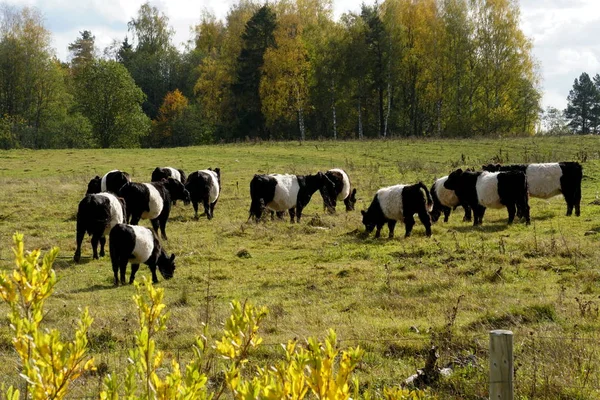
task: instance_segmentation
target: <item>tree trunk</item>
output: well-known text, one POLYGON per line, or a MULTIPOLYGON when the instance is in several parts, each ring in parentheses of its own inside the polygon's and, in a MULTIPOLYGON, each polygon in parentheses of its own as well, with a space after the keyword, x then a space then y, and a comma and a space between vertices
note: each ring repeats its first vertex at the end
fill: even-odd
POLYGON ((363 133, 362 116, 362 112, 361 97, 359 94, 358 99, 358 131, 359 139, 363 140, 363 133))
POLYGON ((333 136, 334 140, 337 140, 337 120, 336 111, 335 90, 335 86, 332 79, 331 91, 332 95, 332 100, 331 98, 332 104, 332 108, 333 128, 333 136))
POLYGON ((391 107, 391 85, 389 81, 388 82, 388 92, 387 105, 387 109, 384 126, 383 137, 385 138, 387 137, 388 125, 391 107))

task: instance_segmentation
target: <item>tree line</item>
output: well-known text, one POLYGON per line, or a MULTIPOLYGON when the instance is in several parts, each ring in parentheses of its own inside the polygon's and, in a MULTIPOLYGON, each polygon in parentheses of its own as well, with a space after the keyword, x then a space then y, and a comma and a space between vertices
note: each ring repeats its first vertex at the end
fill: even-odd
POLYGON ((346 13, 338 20, 333 19, 332 0, 281 0, 264 5, 252 0, 239 0, 222 20, 203 12, 184 50, 173 45, 174 32, 165 13, 146 2, 128 24, 128 34, 101 51, 96 46, 93 32, 83 31, 69 46, 69 61, 58 61, 50 45, 51 33, 44 27, 42 15, 34 8, 17 8, 0 3, 0 148, 117 147, 143 146, 150 147, 181 146, 222 141, 360 138, 415 136, 457 137, 534 133, 540 110, 540 87, 531 43, 519 27, 519 6, 516 0, 389 0, 371 5, 363 4, 359 13, 346 13))

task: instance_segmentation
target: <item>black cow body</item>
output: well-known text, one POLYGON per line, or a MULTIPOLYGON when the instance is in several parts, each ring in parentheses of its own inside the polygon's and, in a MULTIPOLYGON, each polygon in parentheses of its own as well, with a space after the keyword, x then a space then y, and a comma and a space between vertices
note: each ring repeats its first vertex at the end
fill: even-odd
POLYGON ((91 242, 93 250, 93 258, 98 260, 98 243, 100 243, 100 257, 105 256, 105 250, 106 236, 109 232, 111 228, 117 224, 125 222, 126 212, 124 200, 115 196, 110 193, 101 193, 97 194, 88 194, 79 202, 77 217, 76 240, 77 247, 74 256, 74 261, 79 263, 81 256, 81 245, 85 235, 87 232, 91 237, 91 242))
POLYGON ((396 185, 380 189, 376 193, 367 211, 361 210, 362 220, 368 234, 377 228, 375 237, 379 238, 383 225, 387 223, 389 230, 389 238, 393 238, 395 226, 398 221, 405 223, 405 237, 409 237, 415 224, 414 214, 418 214, 418 217, 425 227, 427 236, 431 236, 431 222, 429 212, 433 206, 433 201, 429 191, 423 182, 412 185, 396 185))
POLYGON ((98 176, 94 177, 88 184, 88 188, 86 194, 91 194, 105 192, 118 193, 121 187, 130 181, 130 177, 128 173, 121 171, 117 170, 113 170, 106 174, 101 178, 98 176))
POLYGON ((213 171, 210 167, 208 170, 201 170, 191 173, 186 182, 185 187, 190 192, 190 197, 195 213, 195 218, 198 218, 198 204, 202 202, 206 216, 210 221, 214 216, 214 209, 220 195, 221 187, 220 172, 220 168, 215 168, 213 171))
POLYGON ((486 207, 495 208, 507 207, 509 224, 513 222, 517 210, 526 219, 526 223, 530 224, 530 219, 527 186, 527 181, 524 173, 520 171, 492 172, 483 172, 465 171, 458 169, 450 174, 444 185, 447 189, 454 190, 461 202, 472 208, 474 217, 473 221, 475 226, 482 223, 486 207))
POLYGON ((302 211, 310 201, 313 194, 319 189, 325 203, 331 206, 330 195, 334 190, 334 184, 325 174, 319 172, 314 175, 282 175, 278 174, 264 175, 255 174, 250 184, 251 203, 249 220, 253 215, 258 223, 265 208, 277 212, 289 211, 291 223, 294 223, 294 217, 299 224, 302 215, 302 211))
POLYGON ((343 169, 331 169, 324 174, 334 183, 335 187, 334 192, 330 196, 331 207, 330 205, 329 209, 325 203, 324 206, 325 208, 335 212, 337 200, 341 200, 345 203, 346 211, 353 211, 356 203, 356 189, 352 189, 348 175, 343 169))
POLYGON ((124 198, 127 206, 128 216, 127 220, 133 225, 138 225, 140 218, 150 219, 155 232, 158 234, 159 227, 163 238, 167 240, 165 228, 170 214, 171 206, 171 199, 175 200, 179 199, 188 202, 189 200, 189 194, 182 183, 172 178, 158 182, 144 183, 135 183, 131 182, 123 186, 118 194, 124 198))
POLYGON ((448 222, 448 220, 452 210, 455 210, 458 206, 462 206, 465 212, 464 214, 463 221, 471 221, 471 210, 468 204, 461 204, 459 199, 453 191, 444 187, 444 183, 448 177, 446 176, 436 180, 430 190, 431 195, 433 202, 433 208, 430 214, 433 223, 437 222, 442 213, 444 214, 444 222, 448 222))
POLYGON ((158 282, 156 271, 157 266, 164 279, 170 279, 173 275, 175 269, 174 254, 168 257, 166 253, 162 248, 157 236, 149 229, 144 227, 122 224, 117 224, 112 229, 109 236, 110 240, 110 252, 111 260, 114 276, 114 285, 118 286, 120 276, 120 284, 126 284, 125 278, 127 263, 132 262, 129 284, 133 284, 140 263, 145 263, 151 270, 153 284, 158 282))
POLYGON ((581 188, 582 176, 583 178, 582 166, 577 162, 560 162, 558 163, 518 164, 510 165, 490 164, 482 166, 484 170, 493 172, 498 171, 521 171, 526 174, 529 194, 532 197, 547 199, 557 195, 562 194, 567 204, 567 210, 566 215, 571 216, 574 208, 576 216, 580 216, 581 188))

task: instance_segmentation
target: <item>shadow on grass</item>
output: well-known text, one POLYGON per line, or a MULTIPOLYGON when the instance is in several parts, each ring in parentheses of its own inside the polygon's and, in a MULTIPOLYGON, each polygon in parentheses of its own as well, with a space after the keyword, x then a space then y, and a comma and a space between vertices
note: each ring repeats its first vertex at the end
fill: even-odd
POLYGON ((95 284, 89 287, 72 290, 70 293, 87 293, 94 292, 102 290, 106 290, 115 289, 119 288, 121 286, 115 286, 111 283, 106 285, 99 284, 95 284))
POLYGON ((53 266, 57 269, 61 269, 70 268, 74 266, 81 265, 85 265, 95 261, 92 256, 82 256, 78 262, 74 261, 72 256, 59 256, 54 262, 53 266))

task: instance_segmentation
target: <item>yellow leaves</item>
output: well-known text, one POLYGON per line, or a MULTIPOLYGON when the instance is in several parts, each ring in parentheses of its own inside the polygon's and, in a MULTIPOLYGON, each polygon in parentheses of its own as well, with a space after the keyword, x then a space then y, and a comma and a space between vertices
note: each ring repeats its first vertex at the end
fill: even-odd
MULTIPOLYGON (((22 234, 15 234, 13 238, 16 268, 10 276, 4 274, 0 274, 0 296, 11 308, 9 315, 11 327, 15 332, 13 344, 22 362, 22 377, 29 383, 28 391, 34 399, 44 399, 49 398, 62 399, 66 394, 70 383, 86 372, 94 369, 93 359, 87 357, 87 332, 92 322, 87 309, 83 310, 73 342, 61 342, 59 330, 46 331, 40 326, 44 312, 44 302, 52 293, 57 280, 52 266, 58 252, 56 247, 44 256, 41 265, 39 249, 25 254, 22 234)), ((6 394, 8 398, 14 398, 15 391, 6 394)))

